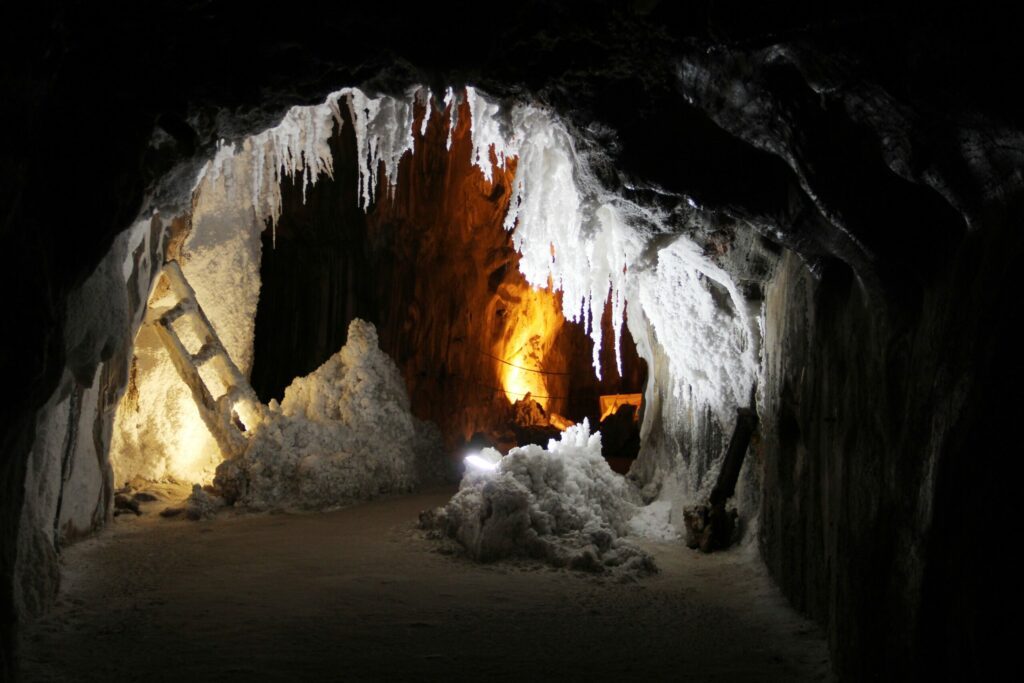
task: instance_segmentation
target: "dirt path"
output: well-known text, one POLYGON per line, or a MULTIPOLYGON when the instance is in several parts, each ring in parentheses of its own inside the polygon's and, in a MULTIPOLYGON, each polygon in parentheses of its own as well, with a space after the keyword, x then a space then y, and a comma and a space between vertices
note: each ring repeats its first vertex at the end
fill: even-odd
POLYGON ((223 516, 206 522, 119 518, 104 534, 66 550, 62 597, 53 612, 24 632, 22 652, 23 680, 127 681, 260 680, 642 680, 827 680, 827 651, 818 629, 791 610, 757 564, 739 552, 703 556, 678 544, 648 544, 663 571, 656 576, 627 584, 566 571, 507 564, 481 566, 439 552, 413 528, 418 511, 445 501, 447 492, 386 499, 331 513, 223 516))

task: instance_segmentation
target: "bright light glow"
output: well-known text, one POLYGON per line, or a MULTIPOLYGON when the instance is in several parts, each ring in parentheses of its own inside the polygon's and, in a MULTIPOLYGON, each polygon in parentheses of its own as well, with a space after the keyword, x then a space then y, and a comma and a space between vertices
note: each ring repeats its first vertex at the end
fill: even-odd
POLYGON ((223 457, 214 439, 200 417, 193 403, 185 403, 186 397, 182 395, 180 431, 175 434, 176 438, 167 440, 176 446, 173 456, 166 461, 166 474, 182 482, 205 484, 212 483, 215 467, 223 457))
POLYGON ((497 470, 500 462, 500 455, 492 449, 488 449, 484 452, 479 454, 475 453, 468 455, 464 458, 464 462, 470 467, 476 470, 486 472, 493 472, 497 470), (497 459, 494 459, 493 455, 497 455, 497 459))
POLYGON ((235 416, 236 414, 247 432, 250 432, 262 423, 262 406, 247 400, 240 400, 235 402, 233 409, 235 416))
POLYGON ((503 300, 517 302, 508 306, 504 316, 507 326, 504 340, 495 349, 494 355, 506 361, 499 368, 501 384, 510 403, 524 399, 527 393, 544 408, 548 409, 550 392, 545 375, 538 371, 550 369, 544 366, 545 355, 550 351, 556 335, 564 322, 557 297, 550 290, 534 288, 524 284, 519 286, 507 284, 509 291, 503 300))
POLYGON ((116 481, 123 482, 136 477, 156 481, 172 478, 182 482, 204 484, 211 483, 217 466, 223 459, 219 448, 202 419, 190 390, 182 381, 169 359, 166 349, 148 325, 137 336, 135 347, 136 377, 120 403, 115 417, 111 439, 111 463, 116 481))

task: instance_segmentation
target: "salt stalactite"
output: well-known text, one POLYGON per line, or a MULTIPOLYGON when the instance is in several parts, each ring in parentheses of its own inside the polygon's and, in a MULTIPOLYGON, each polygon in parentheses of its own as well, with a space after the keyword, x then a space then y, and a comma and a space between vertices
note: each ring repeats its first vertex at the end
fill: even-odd
MULTIPOLYGON (((495 168, 517 159, 514 192, 505 224, 521 257, 520 269, 530 284, 562 291, 564 317, 584 325, 594 342, 594 369, 600 377, 601 319, 606 301, 610 298, 617 360, 621 369, 619 345, 628 296, 654 327, 670 357, 673 376, 678 386, 691 385, 697 396, 715 408, 744 402, 756 375, 757 329, 730 275, 699 253, 697 247, 683 236, 659 251, 654 264, 640 262, 655 232, 672 232, 660 226, 660 217, 606 189, 591 169, 588 155, 578 150, 573 133, 551 110, 532 104, 501 105, 470 85, 463 94, 471 115, 472 160, 490 182, 495 168), (724 312, 714 302, 709 288, 724 287, 734 310, 724 312)), ((432 95, 424 88, 413 88, 403 97, 372 97, 355 88, 345 88, 329 95, 322 105, 292 108, 278 126, 236 145, 223 144, 203 173, 228 186, 237 181, 240 156, 250 160, 251 205, 257 217, 275 222, 281 211, 280 183, 283 177, 302 174, 304 191, 322 173, 334 173, 328 141, 342 124, 341 107, 347 105, 354 127, 358 157, 358 197, 364 210, 374 202, 383 171, 391 191, 397 182, 400 157, 414 149, 414 112, 418 101, 425 108, 419 131, 424 133, 432 108, 432 95)), ((456 125, 462 94, 449 87, 442 98, 450 136, 456 125)), ((223 188, 229 199, 238 190, 223 188)))
POLYGON ((668 357, 674 385, 671 390, 678 399, 688 387, 694 403, 709 406, 723 424, 731 420, 736 406, 746 406, 758 371, 757 348, 747 323, 745 301, 727 273, 707 259, 696 244, 684 238, 678 238, 660 251, 656 268, 638 277, 638 302, 660 339, 672 341, 662 345, 668 357), (723 309, 712 294, 712 286, 725 289, 733 310, 723 309))
POLYGON ((417 102, 422 102, 424 109, 424 113, 421 121, 420 130, 420 136, 426 136, 427 128, 432 112, 432 97, 430 92, 425 89, 421 88, 416 90, 416 98, 417 102))
POLYGON ((617 363, 621 371, 621 357, 618 345, 625 313, 625 290, 627 273, 639 255, 643 232, 630 226, 620 206, 626 202, 610 194, 599 184, 582 156, 577 151, 570 131, 547 110, 533 105, 517 104, 507 113, 472 87, 466 90, 472 118, 473 158, 488 180, 491 176, 492 152, 499 166, 515 156, 518 160, 514 184, 515 192, 504 227, 513 232, 513 243, 523 256, 519 267, 531 285, 542 287, 549 285, 563 292, 563 313, 567 319, 584 324, 594 343, 594 369, 600 378, 601 318, 606 300, 611 296, 617 363))
POLYGON ((414 147, 413 118, 415 101, 422 89, 413 88, 403 100, 388 96, 370 97, 357 88, 344 88, 329 95, 321 105, 292 107, 277 126, 250 137, 238 144, 221 141, 214 158, 200 171, 195 187, 219 185, 226 199, 233 202, 247 200, 257 218, 275 225, 282 211, 281 182, 287 177, 302 176, 303 196, 322 174, 333 177, 333 161, 329 141, 343 126, 342 106, 347 107, 354 125, 358 156, 358 194, 361 207, 367 208, 375 200, 380 164, 389 182, 389 191, 396 185, 400 158, 414 147), (248 168, 248 199, 239 195, 246 183, 239 183, 242 168, 248 168))
POLYGON ((390 97, 370 98, 356 88, 340 91, 339 96, 347 94, 351 116, 355 126, 359 166, 360 204, 365 210, 373 202, 378 181, 378 168, 383 161, 385 175, 389 182, 389 191, 393 191, 397 182, 399 161, 405 152, 413 150, 413 126, 415 89, 403 101, 390 97))
POLYGON ((458 109, 459 101, 453 88, 449 87, 446 91, 443 101, 444 106, 449 116, 449 124, 448 133, 446 141, 446 149, 450 150, 453 140, 453 134, 457 127, 458 119, 458 109))
POLYGON ((654 267, 639 264, 640 257, 663 218, 606 190, 593 174, 586 156, 577 150, 572 133, 545 108, 520 103, 505 113, 474 88, 466 88, 473 121, 473 161, 491 178, 492 154, 499 165, 517 156, 514 193, 504 227, 514 231, 513 243, 523 256, 519 267, 531 285, 562 290, 565 318, 585 324, 594 342, 594 367, 600 377, 601 317, 607 298, 611 298, 617 360, 621 369, 619 343, 628 293, 635 293, 631 301, 642 309, 669 355, 674 394, 679 398, 685 385, 692 388, 695 401, 710 407, 725 424, 736 405, 746 405, 757 373, 757 329, 746 303, 729 274, 702 254, 699 246, 684 236, 677 236, 669 246, 659 249, 654 267), (715 286, 726 291, 732 310, 723 310, 711 293, 715 286))
POLYGON ((497 166, 504 167, 508 158, 515 156, 513 142, 509 140, 507 128, 499 118, 501 111, 499 104, 490 101, 470 85, 466 90, 466 97, 471 115, 471 137, 473 145, 472 161, 481 171, 488 182, 493 182, 491 154, 493 150, 497 166))

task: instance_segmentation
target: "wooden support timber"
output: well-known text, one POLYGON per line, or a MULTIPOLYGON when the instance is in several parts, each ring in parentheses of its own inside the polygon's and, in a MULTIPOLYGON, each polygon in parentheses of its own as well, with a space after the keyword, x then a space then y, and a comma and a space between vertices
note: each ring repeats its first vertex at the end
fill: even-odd
POLYGON ((758 424, 757 412, 752 408, 739 408, 737 412, 737 421, 718 478, 706 504, 693 505, 684 509, 684 519, 686 530, 686 544, 692 548, 699 548, 704 552, 726 548, 731 544, 735 535, 737 514, 735 509, 726 509, 726 501, 733 496, 745 455, 758 424))

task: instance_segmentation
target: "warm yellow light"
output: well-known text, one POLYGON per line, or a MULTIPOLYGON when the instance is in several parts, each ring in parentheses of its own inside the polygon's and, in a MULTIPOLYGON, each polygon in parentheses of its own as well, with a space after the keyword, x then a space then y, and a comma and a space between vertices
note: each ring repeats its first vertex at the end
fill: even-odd
POLYGON ((518 302, 510 308, 506 317, 507 327, 504 341, 496 350, 496 355, 505 360, 499 369, 502 388, 511 404, 523 399, 528 394, 544 408, 548 407, 550 393, 544 372, 544 360, 563 321, 558 300, 549 290, 534 289, 524 285, 516 294, 518 302))
POLYGON ((236 402, 233 407, 233 411, 240 421, 246 432, 250 432, 255 428, 259 426, 263 419, 263 406, 248 400, 243 399, 236 402))
POLYGON ((212 483, 216 467, 223 458, 215 441, 193 405, 182 405, 182 413, 187 417, 182 422, 180 431, 168 440, 173 449, 173 454, 167 463, 167 473, 181 482, 206 484, 212 483))
POLYGON ((631 405, 636 406, 637 411, 634 415, 634 421, 638 416, 643 394, 635 393, 637 394, 619 394, 603 395, 599 396, 601 415, 600 420, 603 420, 610 416, 615 414, 622 405, 631 405))
MULTIPOLYGON (((508 400, 512 403, 524 399, 528 395, 543 406, 547 404, 548 391, 543 376, 523 371, 519 369, 506 366, 502 382, 508 400)), ((526 362, 521 357, 518 362, 526 362)))

